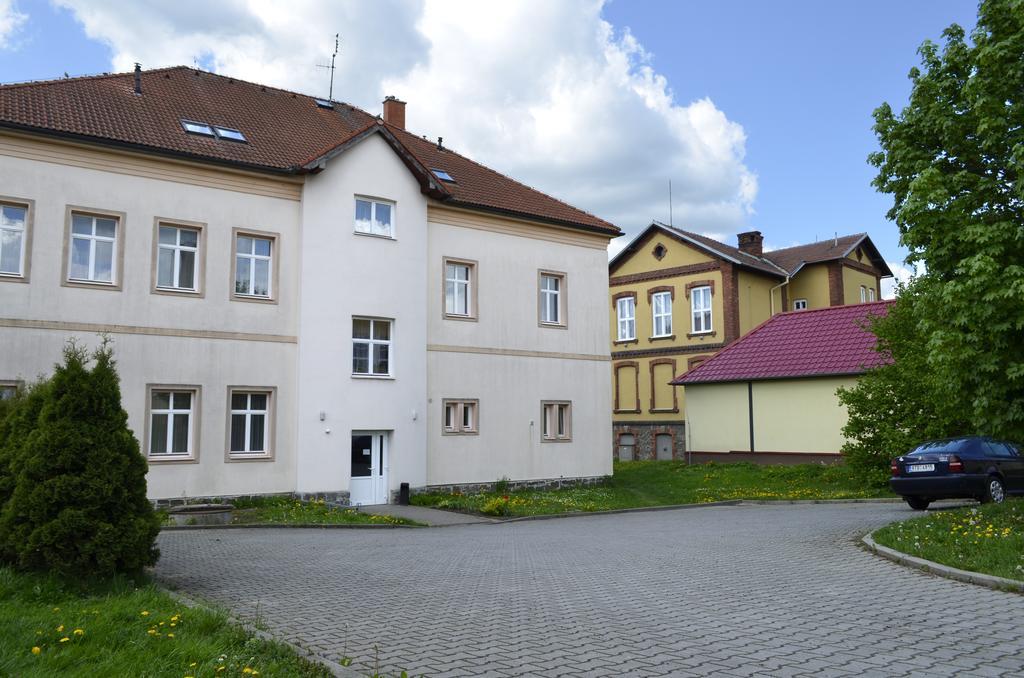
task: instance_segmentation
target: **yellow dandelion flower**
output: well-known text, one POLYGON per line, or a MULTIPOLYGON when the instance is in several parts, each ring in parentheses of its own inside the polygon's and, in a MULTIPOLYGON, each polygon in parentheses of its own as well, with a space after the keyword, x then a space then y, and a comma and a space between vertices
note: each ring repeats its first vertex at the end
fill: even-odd
POLYGON ((218 673, 226 669, 224 666, 221 666, 216 669, 216 673, 218 673))
POLYGON ((167 636, 169 638, 175 638, 174 633, 168 633, 167 636))
POLYGON ((62 624, 56 628, 57 633, 58 631, 59 633, 64 631, 64 625, 62 624))
POLYGON ((72 633, 76 636, 83 636, 85 633, 83 629, 77 628, 72 633))
POLYGON ((247 666, 248 667, 243 668, 242 674, 251 674, 253 673, 253 669, 247 666))
POLYGON ((176 623, 172 622, 171 624, 170 622, 170 627, 175 627, 176 625, 176 623))
POLYGON ((33 646, 31 650, 32 654, 35 655, 39 655, 41 652, 41 648, 38 646, 33 646))
POLYGON ((144 610, 140 612, 141 616, 149 616, 150 613, 148 611, 144 610))
POLYGON ((59 642, 62 643, 69 642, 70 640, 70 638, 66 636, 64 637, 62 637, 59 642))
POLYGON ((53 610, 53 612, 59 612, 60 610, 60 608, 58 607, 54 607, 53 610))
POLYGON ((154 629, 149 629, 148 632, 149 635, 156 635, 157 633, 158 632, 154 629))

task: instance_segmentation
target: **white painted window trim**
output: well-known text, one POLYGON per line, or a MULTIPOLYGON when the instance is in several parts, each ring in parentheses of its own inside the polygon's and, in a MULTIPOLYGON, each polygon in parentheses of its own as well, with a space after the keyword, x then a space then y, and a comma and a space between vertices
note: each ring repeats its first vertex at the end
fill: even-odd
POLYGON ((872 302, 876 301, 876 293, 875 288, 871 287, 867 289, 867 301, 872 302))
POLYGON ((710 286, 693 287, 690 291, 691 305, 691 328, 692 334, 703 334, 713 332, 713 310, 712 295, 710 286), (707 317, 706 327, 705 325, 705 313, 707 317))
POLYGON ((235 256, 234 274, 232 284, 234 297, 251 298, 269 300, 274 298, 274 260, 277 238, 241 231, 235 234, 234 248, 235 256), (267 294, 257 294, 252 291, 255 287, 256 261, 267 261, 267 294), (249 292, 239 292, 237 288, 237 276, 239 259, 249 259, 249 292), (265 241, 270 244, 269 255, 261 255, 256 253, 256 241, 265 241), (248 238, 252 243, 249 252, 239 252, 238 247, 240 238, 248 238))
POLYGON ((867 289, 865 285, 860 285, 860 303, 867 303, 867 289))
POLYGON ((20 235, 20 250, 18 260, 19 267, 17 272, 5 271, 0 271, 0 277, 11 279, 24 280, 27 276, 27 265, 31 218, 31 204, 17 202, 5 200, 0 200, 0 253, 2 253, 4 237, 4 231, 20 235), (2 211, 4 207, 19 209, 24 211, 20 225, 7 225, 3 223, 2 211))
POLYGON ((662 337, 671 336, 673 332, 672 321, 672 293, 669 291, 655 292, 651 297, 652 317, 652 337, 662 337), (659 332, 659 323, 661 326, 659 332))
POLYGON ((228 392, 227 451, 228 458, 232 460, 255 459, 265 459, 273 457, 273 442, 271 438, 273 431, 272 421, 275 404, 275 393, 273 389, 267 389, 243 387, 229 387, 228 392), (245 419, 245 450, 232 450, 231 445, 234 419, 234 415, 243 415, 245 419), (252 416, 263 414, 263 432, 264 450, 250 450, 252 426, 252 416), (252 395, 266 395, 266 405, 264 409, 252 409, 252 395), (235 408, 232 401, 236 395, 246 395, 246 406, 243 410, 235 408))
POLYGON ((807 310, 807 299, 795 299, 793 303, 793 311, 803 310, 807 310))
POLYGON ((560 327, 566 327, 565 288, 566 274, 552 271, 540 271, 539 278, 539 322, 541 326, 560 327), (552 308, 554 312, 554 318, 551 317, 552 308), (552 281, 554 285, 550 285, 552 281))
POLYGON ((370 338, 357 338, 352 335, 352 376, 356 378, 386 379, 393 378, 393 369, 394 353, 393 349, 394 333, 394 323, 392 319, 363 316, 353 316, 353 326, 350 331, 354 334, 354 320, 364 320, 370 322, 370 338), (384 373, 378 373, 374 372, 373 346, 386 344, 388 356, 388 371, 384 373), (356 344, 367 344, 367 350, 368 372, 355 372, 355 348, 356 344), (387 323, 389 327, 388 340, 374 339, 374 328, 376 323, 387 323))
POLYGON ((458 260, 446 259, 444 263, 445 269, 444 283, 445 287, 445 315, 463 318, 472 318, 475 314, 475 309, 473 305, 473 292, 474 264, 458 260), (453 287, 452 302, 454 307, 449 308, 447 290, 449 285, 453 287), (460 302, 460 291, 461 299, 464 303, 465 311, 461 312, 457 310, 460 302), (464 271, 466 278, 460 278, 459 274, 464 271), (449 272, 450 266, 454 271, 454 278, 449 272))
POLYGON ((199 386, 159 385, 147 385, 146 396, 145 446, 147 461, 160 463, 169 462, 198 462, 197 440, 198 442, 200 403, 200 390, 199 386), (152 450, 153 423, 155 415, 167 415, 167 430, 164 449, 173 450, 174 415, 188 414, 187 453, 174 453, 170 452, 156 453, 152 450), (169 408, 153 408, 153 396, 158 393, 170 393, 169 408), (189 409, 176 407, 175 394, 190 394, 189 409))
POLYGON ((631 296, 619 298, 616 303, 617 311, 618 341, 636 340, 636 319, 635 315, 636 307, 636 298, 631 296))
POLYGON ((70 224, 67 278, 68 282, 116 286, 120 275, 118 264, 119 242, 121 223, 117 217, 110 215, 99 215, 73 211, 70 224), (74 245, 76 240, 89 242, 88 276, 84 278, 76 278, 72 274, 74 255, 74 245), (110 280, 101 280, 96 278, 96 265, 97 261, 96 248, 99 242, 111 243, 110 280), (99 236, 96 232, 98 219, 106 220, 114 222, 114 237, 99 236), (75 217, 87 218, 91 220, 91 234, 74 233, 74 221, 75 217))
POLYGON ((397 205, 394 201, 363 195, 355 195, 353 205, 353 232, 358 235, 370 236, 375 237, 396 240, 397 205), (373 231, 374 225, 377 221, 377 211, 378 205, 387 205, 390 209, 390 220, 387 233, 377 233, 373 231), (370 231, 362 230, 358 227, 359 221, 356 217, 358 213, 358 201, 370 203, 371 214, 370 217, 370 231))
MULTIPOLYGON (((202 244, 202 230, 197 228, 168 223, 159 223, 157 230, 157 266, 156 285, 157 289, 170 291, 193 292, 199 292, 200 260, 200 248, 202 244), (190 252, 194 255, 192 287, 180 286, 180 274, 181 256, 183 252, 190 252), (172 283, 170 286, 160 284, 160 256, 161 250, 168 250, 173 253, 172 283), (175 230, 175 245, 161 243, 159 239, 160 230, 166 228, 175 230), (190 231, 196 234, 196 247, 181 245, 181 231, 190 231)), ((273 244, 270 251, 273 255, 273 244)))

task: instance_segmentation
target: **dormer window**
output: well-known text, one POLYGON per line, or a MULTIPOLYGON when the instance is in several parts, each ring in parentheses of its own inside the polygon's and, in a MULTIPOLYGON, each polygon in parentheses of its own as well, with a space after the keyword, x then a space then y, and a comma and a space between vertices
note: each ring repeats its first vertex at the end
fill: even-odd
POLYGON ((187 133, 213 137, 214 133, 213 128, 209 125, 202 123, 186 120, 181 120, 182 126, 187 133))
POLYGON ((447 172, 436 168, 432 168, 432 172, 441 180, 448 183, 456 183, 453 177, 447 172))

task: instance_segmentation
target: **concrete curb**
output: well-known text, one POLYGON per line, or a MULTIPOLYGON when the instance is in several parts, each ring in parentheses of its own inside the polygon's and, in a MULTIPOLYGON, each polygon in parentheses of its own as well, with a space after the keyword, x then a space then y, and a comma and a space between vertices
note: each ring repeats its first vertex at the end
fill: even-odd
POLYGON ((878 503, 882 504, 897 503, 902 503, 903 499, 895 497, 893 498, 882 497, 880 498, 861 498, 839 499, 817 499, 795 500, 780 499, 776 500, 764 499, 766 500, 740 500, 743 505, 770 505, 777 504, 781 505, 828 504, 851 504, 866 503, 873 504, 878 503))
POLYGON ((160 527, 161 531, 215 530, 252 529, 370 529, 374 530, 381 529, 419 529, 430 526, 422 525, 405 525, 383 524, 379 525, 369 524, 307 524, 269 523, 262 524, 257 523, 251 524, 203 525, 170 525, 160 527))
POLYGON ((1024 593, 1024 581, 1017 580, 963 570, 913 556, 876 543, 873 538, 874 531, 865 535, 861 540, 863 545, 874 554, 904 566, 920 570, 946 578, 1003 591, 1009 591, 1024 593))
POLYGON ((508 518, 499 518, 494 521, 495 524, 500 524, 529 521, 609 515, 619 514, 663 511, 721 506, 734 506, 742 504, 742 500, 728 500, 723 501, 693 504, 670 505, 630 508, 588 512, 584 511, 579 511, 531 516, 523 516, 508 518))
MULTIPOLYGON (((288 647, 303 659, 321 665, 338 678, 364 678, 364 674, 333 661, 297 644, 276 637, 226 612, 230 623, 240 626, 248 632, 262 640, 279 643, 288 647)), ((159 581, 155 580, 159 588, 173 598, 189 608, 224 609, 212 606, 170 589, 159 581)))

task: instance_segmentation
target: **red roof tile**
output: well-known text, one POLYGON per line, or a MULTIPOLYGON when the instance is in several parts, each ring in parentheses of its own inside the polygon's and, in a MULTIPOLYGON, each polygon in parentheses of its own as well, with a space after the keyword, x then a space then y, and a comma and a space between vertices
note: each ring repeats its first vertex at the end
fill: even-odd
POLYGON ((673 384, 680 385, 834 375, 854 375, 886 363, 888 359, 874 350, 877 338, 865 328, 870 316, 886 314, 892 301, 877 302, 791 312, 776 315, 724 349, 712 358, 674 380, 673 384))
POLYGON ((378 124, 378 117, 347 104, 335 102, 332 109, 318 107, 313 97, 181 66, 141 72, 141 95, 134 92, 134 73, 127 73, 0 86, 0 126, 206 162, 232 165, 259 171, 298 174, 317 170, 309 164, 370 130, 391 132, 389 143, 397 144, 427 170, 439 169, 451 173, 456 183, 443 182, 431 176, 432 196, 455 205, 493 211, 596 231, 613 237, 621 233, 614 225, 500 174, 450 150, 438 150, 435 144, 399 128, 378 124), (183 119, 237 129, 245 135, 247 144, 186 133, 180 124, 183 119))

